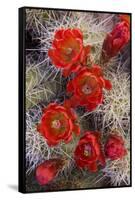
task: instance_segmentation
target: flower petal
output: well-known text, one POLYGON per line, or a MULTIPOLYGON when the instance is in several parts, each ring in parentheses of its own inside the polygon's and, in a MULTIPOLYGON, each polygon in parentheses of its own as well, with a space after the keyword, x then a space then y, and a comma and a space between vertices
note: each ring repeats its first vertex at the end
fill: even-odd
POLYGON ((67 84, 67 92, 72 93, 74 89, 73 84, 72 80, 71 82, 70 80, 67 84))
POLYGON ((105 79, 104 78, 105 84, 105 89, 110 90, 112 89, 112 85, 110 81, 105 79))
POLYGON ((95 172, 97 171, 97 166, 96 162, 94 162, 90 164, 88 168, 90 171, 95 172))
POLYGON ((63 35, 64 29, 61 29, 55 32, 55 37, 54 35, 55 39, 59 40, 63 38, 63 35))
POLYGON ((83 40, 83 36, 81 31, 78 29, 73 29, 72 31, 75 37, 80 38, 82 40, 83 40))
POLYGON ((80 135, 80 129, 79 125, 75 124, 74 124, 73 128, 73 132, 77 135, 80 135))
POLYGON ((48 51, 48 55, 52 60, 55 65, 59 67, 62 67, 64 63, 61 62, 59 57, 57 56, 55 52, 57 52, 55 50, 51 49, 48 51))
POLYGON ((94 75, 100 77, 98 76, 103 76, 102 68, 101 67, 97 65, 93 65, 91 69, 90 67, 90 73, 91 71, 94 75))

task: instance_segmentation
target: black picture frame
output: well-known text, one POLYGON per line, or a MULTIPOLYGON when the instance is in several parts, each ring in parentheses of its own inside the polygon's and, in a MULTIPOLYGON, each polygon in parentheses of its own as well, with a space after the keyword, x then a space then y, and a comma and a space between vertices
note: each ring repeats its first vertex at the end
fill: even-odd
MULTIPOLYGON (((18 112, 19 118, 19 139, 18 143, 19 155, 18 162, 19 160, 18 184, 18 188, 19 192, 24 193, 31 193, 38 192, 36 191, 27 191, 26 188, 26 168, 25 151, 26 143, 25 138, 26 130, 25 117, 26 107, 25 109, 26 101, 25 91, 26 87, 26 78, 25 74, 26 68, 25 47, 25 36, 26 16, 26 9, 39 9, 52 10, 71 11, 100 13, 124 14, 129 14, 131 18, 130 35, 131 39, 130 44, 130 53, 131 57, 130 62, 130 109, 130 126, 131 124, 130 133, 130 185, 124 186, 99 187, 93 189, 102 189, 116 188, 131 187, 132 185, 132 13, 121 12, 101 11, 85 10, 58 8, 52 8, 32 7, 22 7, 20 8, 19 9, 19 15, 18 13, 19 19, 19 69, 19 75, 18 73, 19 79, 19 85, 18 89, 19 97, 18 99, 19 103, 19 114, 18 112)), ((81 190, 87 190, 92 189, 94 188, 87 188, 83 189, 77 188, 78 189, 60 190, 55 190, 50 192, 62 191, 81 190)), ((39 192, 47 192, 49 191, 37 191, 39 192)))

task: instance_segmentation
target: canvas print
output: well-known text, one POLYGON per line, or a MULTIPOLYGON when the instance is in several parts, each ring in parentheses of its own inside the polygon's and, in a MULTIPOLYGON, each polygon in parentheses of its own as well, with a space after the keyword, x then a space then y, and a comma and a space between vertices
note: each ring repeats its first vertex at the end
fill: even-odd
POLYGON ((23 78, 25 83, 24 91, 25 99, 24 112, 25 118, 24 144, 23 142, 24 153, 22 169, 23 173, 23 186, 26 192, 41 192, 68 190, 103 188, 131 186, 131 131, 130 127, 131 115, 131 30, 131 14, 127 13, 116 13, 89 11, 85 11, 39 8, 23 8, 23 15, 21 20, 23 20, 24 47, 23 51, 24 69, 25 73, 23 78))

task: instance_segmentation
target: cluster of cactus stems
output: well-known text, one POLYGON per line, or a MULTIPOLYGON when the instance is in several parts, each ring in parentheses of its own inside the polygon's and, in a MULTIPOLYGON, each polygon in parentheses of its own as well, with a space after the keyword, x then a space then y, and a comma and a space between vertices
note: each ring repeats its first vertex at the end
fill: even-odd
POLYGON ((128 44, 115 55, 108 61, 102 64, 101 55, 103 43, 106 36, 119 21, 118 14, 112 14, 102 13, 65 11, 38 9, 27 9, 26 12, 26 169, 27 181, 26 186, 28 191, 48 191, 68 189, 90 188, 127 185, 130 185, 130 44, 128 44), (90 44, 91 46, 90 58, 88 58, 87 63, 93 62, 103 67, 105 78, 111 81, 112 85, 112 89, 109 91, 104 89, 104 99, 103 103, 97 106, 97 108, 91 111, 87 110, 80 106, 76 107, 75 111, 78 117, 78 121, 82 132, 90 130, 92 131, 97 130, 102 133, 101 141, 104 145, 107 138, 112 131, 117 131, 124 141, 127 152, 123 158, 112 161, 108 159, 105 167, 100 169, 94 173, 90 172, 86 169, 78 169, 74 159, 74 155, 75 149, 81 136, 77 137, 74 135, 72 139, 69 143, 60 142, 58 145, 50 147, 45 138, 37 131, 37 127, 42 117, 43 111, 51 102, 56 103, 61 105, 67 98, 66 85, 75 75, 64 77, 60 68, 57 68, 50 59, 48 55, 48 52, 51 47, 55 32, 60 29, 73 29, 75 28, 80 30, 83 34, 83 41, 84 45, 90 44), (49 184, 42 186, 38 184, 35 175, 35 170, 39 165, 45 161, 56 159, 55 158, 64 160, 64 164, 55 178, 49 184))

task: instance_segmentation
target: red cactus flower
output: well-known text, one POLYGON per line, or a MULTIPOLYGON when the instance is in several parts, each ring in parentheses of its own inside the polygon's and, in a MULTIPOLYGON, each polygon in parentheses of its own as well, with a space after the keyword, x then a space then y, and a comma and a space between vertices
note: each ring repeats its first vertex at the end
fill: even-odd
POLYGON ((86 60, 88 55, 90 51, 90 47, 89 45, 85 47, 83 45, 83 37, 82 32, 78 29, 61 29, 55 32, 54 39, 52 43, 52 49, 49 50, 48 53, 49 56, 56 67, 64 69, 63 70, 63 75, 66 76, 70 75, 70 73, 75 72, 81 67, 81 64, 86 64, 86 60))
POLYGON ((117 135, 117 133, 115 134, 111 134, 108 139, 105 145, 105 153, 106 157, 112 160, 120 159, 124 157, 125 156, 127 152, 124 145, 124 141, 122 137, 117 135))
POLYGON ((36 168, 36 170, 35 177, 38 182, 40 185, 44 185, 47 184, 55 178, 64 165, 64 160, 60 159, 49 159, 51 160, 47 160, 45 161, 36 168))
POLYGON ((103 43, 102 50, 102 58, 104 62, 106 62, 111 58, 117 55, 117 54, 128 42, 130 38, 130 35, 129 24, 124 21, 119 23, 114 27, 114 28, 111 33, 108 33, 103 43))
POLYGON ((119 15, 121 21, 125 21, 126 22, 130 25, 130 15, 128 14, 123 14, 119 15))
POLYGON ((85 134, 80 140, 77 146, 74 154, 76 163, 78 167, 82 168, 86 168, 91 171, 94 172, 98 171, 97 170, 97 163, 100 162, 102 166, 105 166, 105 159, 103 153, 101 149, 100 138, 100 133, 96 131, 89 131, 85 133, 85 134))
POLYGON ((68 108, 65 107, 67 106, 62 106, 55 103, 51 103, 44 111, 42 116, 40 124, 38 126, 38 131, 44 136, 47 141, 48 145, 52 146, 56 145, 61 141, 63 140, 64 141, 67 143, 71 141, 73 132, 77 135, 79 135, 80 131, 80 129, 78 125, 76 123, 77 117, 72 109, 68 108))
POLYGON ((103 94, 102 89, 104 88, 109 90, 113 87, 112 86, 109 80, 104 79, 101 67, 97 65, 94 65, 90 68, 84 67, 78 72, 76 77, 72 80, 68 82, 67 87, 67 91, 68 93, 72 93, 72 97, 68 100, 67 100, 69 105, 72 107, 80 106, 84 106, 90 111, 94 110, 98 105, 102 103, 103 99, 103 94))

